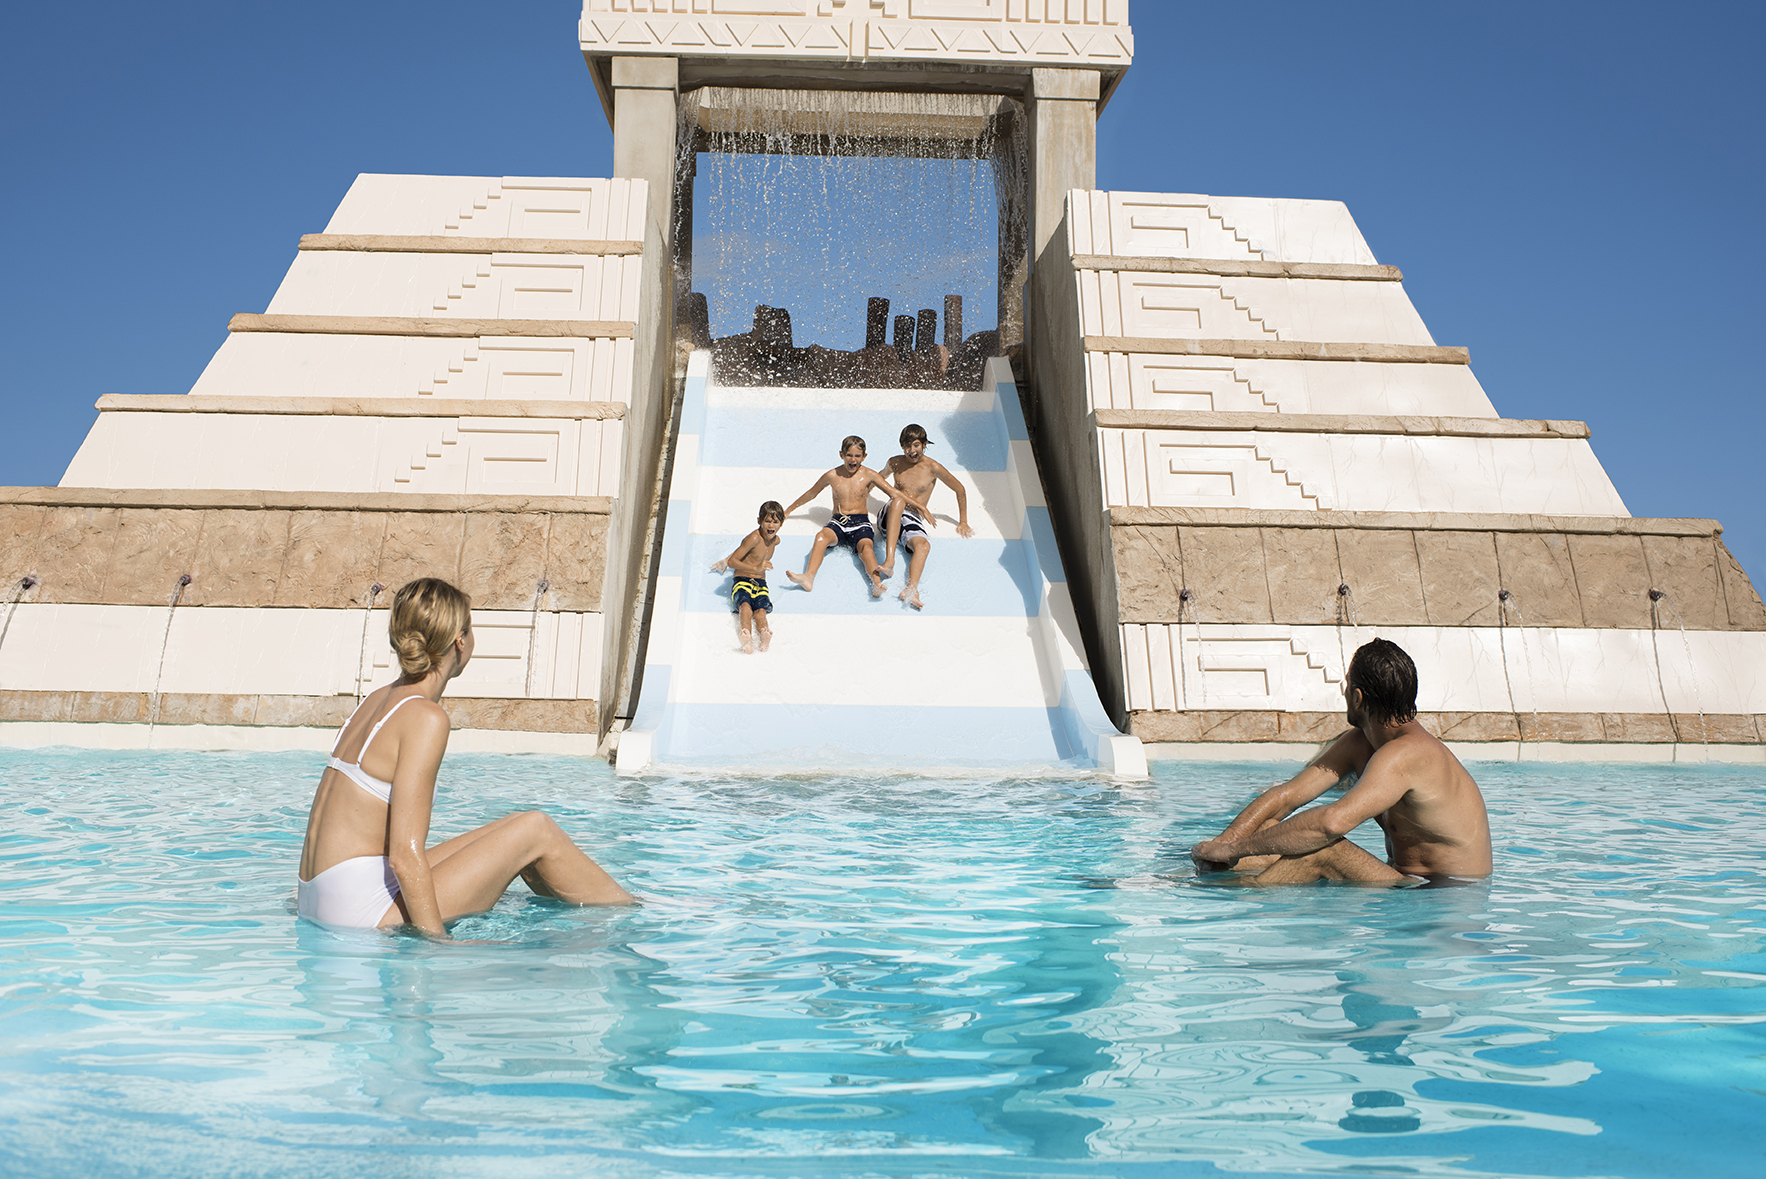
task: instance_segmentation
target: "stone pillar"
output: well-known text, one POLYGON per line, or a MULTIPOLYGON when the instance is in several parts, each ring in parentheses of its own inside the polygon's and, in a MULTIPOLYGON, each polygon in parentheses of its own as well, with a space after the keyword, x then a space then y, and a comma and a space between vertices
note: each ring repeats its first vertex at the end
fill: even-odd
POLYGON ((1038 261, 1062 217, 1067 192, 1071 189, 1094 189, 1096 182, 1096 113, 1100 90, 1100 74, 1092 70, 1039 68, 1033 70, 1030 102, 1032 258, 1038 261))
POLYGON ((666 244, 673 232, 672 197, 675 184, 678 77, 678 60, 674 58, 623 56, 612 58, 611 75, 614 103, 614 177, 619 178, 642 178, 649 182, 652 215, 666 244))
POLYGON ((1076 277, 1070 262, 1070 236, 1064 223, 1066 198, 1070 189, 1092 190, 1096 183, 1095 132, 1099 74, 1085 70, 1035 69, 1031 89, 1030 253, 1032 258, 1025 329, 1030 391, 1025 407, 1068 580, 1068 586, 1100 698, 1118 726, 1126 723, 1113 550, 1103 502, 1098 445, 1086 411, 1085 372, 1076 277))

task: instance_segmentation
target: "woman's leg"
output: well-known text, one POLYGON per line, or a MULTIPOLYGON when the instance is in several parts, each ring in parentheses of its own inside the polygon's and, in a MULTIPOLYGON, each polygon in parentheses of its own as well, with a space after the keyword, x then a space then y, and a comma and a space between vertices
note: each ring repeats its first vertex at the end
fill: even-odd
POLYGON ((535 893, 578 904, 627 904, 634 899, 587 855, 543 812, 532 811, 515 813, 430 848, 429 858, 438 901, 444 921, 490 909, 519 874, 535 893))

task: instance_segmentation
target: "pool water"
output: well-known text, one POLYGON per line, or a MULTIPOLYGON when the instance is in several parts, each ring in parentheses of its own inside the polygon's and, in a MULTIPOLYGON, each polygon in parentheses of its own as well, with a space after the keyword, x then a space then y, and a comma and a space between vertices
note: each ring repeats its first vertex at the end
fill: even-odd
POLYGON ((534 757, 454 757, 443 768, 437 839, 514 809, 543 806, 646 903, 628 911, 575 910, 514 890, 492 913, 457 924, 461 944, 320 929, 294 919, 293 885, 306 807, 322 759, 307 755, 0 751, 0 1173, 39 1176, 353 1175, 1465 1175, 1757 1176, 1766 1114, 1766 771, 1757 768, 1474 765, 1490 803, 1498 869, 1492 882, 1459 889, 1389 891, 1326 886, 1265 892, 1198 882, 1185 856, 1283 767, 1161 764, 1150 787, 1087 780, 616 779, 602 762, 534 757))

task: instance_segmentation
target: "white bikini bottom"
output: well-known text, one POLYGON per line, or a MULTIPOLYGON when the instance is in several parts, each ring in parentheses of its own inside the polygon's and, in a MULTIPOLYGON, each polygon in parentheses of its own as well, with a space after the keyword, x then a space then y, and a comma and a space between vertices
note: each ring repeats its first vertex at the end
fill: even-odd
POLYGON ((309 881, 296 879, 299 917, 327 926, 370 929, 378 927, 399 894, 400 886, 386 856, 364 856, 341 861, 309 881))

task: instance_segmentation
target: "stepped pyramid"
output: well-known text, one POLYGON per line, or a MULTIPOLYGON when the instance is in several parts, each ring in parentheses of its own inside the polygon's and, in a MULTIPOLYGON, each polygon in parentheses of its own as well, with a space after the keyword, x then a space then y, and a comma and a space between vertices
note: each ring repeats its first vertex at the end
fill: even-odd
MULTIPOLYGON (((990 518, 1024 585, 1016 640, 951 657, 1038 670, 995 686, 1011 707, 1042 713, 1039 760, 1138 766, 1137 737, 1156 755, 1302 755, 1341 727, 1339 687, 1347 655, 1374 633, 1399 641, 1419 662, 1426 719, 1447 738, 1498 756, 1766 757, 1766 608, 1710 521, 1632 518, 1594 455, 1583 423, 1498 418, 1461 349, 1439 346, 1339 202, 1095 191, 1096 121, 1133 59, 1128 5, 871 0, 585 0, 577 39, 614 131, 614 179, 361 176, 323 233, 309 235, 267 310, 234 317, 229 338, 187 396, 110 398, 59 487, 0 489, 0 575, 13 579, 0 632, 0 742, 322 748, 363 687, 385 678, 384 592, 419 573, 451 577, 475 596, 480 652, 456 690, 457 748, 594 750, 629 720, 638 736, 631 760, 716 757, 720 745, 671 744, 670 709, 688 716, 707 681, 667 660, 706 645, 682 554, 730 529, 677 523, 672 501, 697 502, 709 466, 688 453, 679 494, 668 483, 674 442, 699 438, 678 407, 720 407, 718 391, 693 401, 675 307, 692 292, 692 149, 681 99, 782 86, 914 95, 914 107, 984 107, 1000 152, 999 334, 1013 367, 989 367, 993 407, 1022 403, 1018 505, 990 518)), ((962 586, 962 549, 947 539, 932 564, 962 586)), ((924 151, 923 136, 903 135, 878 151, 924 151)), ((791 461, 802 472, 832 463, 819 452, 791 461)), ((786 733, 769 748, 814 748, 786 733)))

